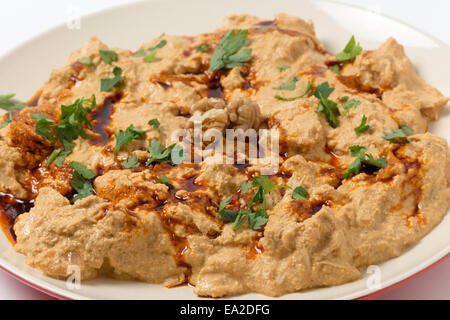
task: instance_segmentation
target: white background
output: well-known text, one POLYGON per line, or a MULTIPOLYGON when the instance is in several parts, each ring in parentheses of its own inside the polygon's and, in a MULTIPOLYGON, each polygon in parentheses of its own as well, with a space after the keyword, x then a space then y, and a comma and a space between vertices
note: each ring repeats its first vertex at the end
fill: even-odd
MULTIPOLYGON (((133 0, 61 0, 57 1, 43 0, 38 1, 28 0, 15 0, 13 1, 2 1, 0 5, 0 28, 2 44, 0 48, 0 56, 14 47, 40 33, 60 24, 66 23, 72 9, 78 10, 84 15, 113 6, 133 2, 133 0)), ((342 0, 340 1, 366 7, 373 11, 383 13, 412 25, 450 44, 450 23, 448 19, 448 13, 450 9, 450 1, 444 0, 342 0)), ((435 268, 414 280, 400 287, 380 296, 379 299, 450 299, 450 259, 446 260, 435 268)), ((12 278, 4 272, 0 270, 0 299, 46 299, 50 297, 24 285, 12 278)))

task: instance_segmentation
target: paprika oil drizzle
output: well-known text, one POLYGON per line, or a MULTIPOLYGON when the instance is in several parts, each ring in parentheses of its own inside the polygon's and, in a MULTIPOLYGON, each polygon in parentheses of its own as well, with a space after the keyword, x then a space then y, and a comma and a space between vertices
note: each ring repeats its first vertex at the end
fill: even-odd
POLYGON ((13 226, 18 216, 23 213, 28 212, 32 208, 34 204, 34 200, 29 201, 23 200, 18 199, 13 196, 9 194, 0 192, 0 225, 2 230, 10 242, 14 245, 16 242, 16 236, 14 232, 13 226))

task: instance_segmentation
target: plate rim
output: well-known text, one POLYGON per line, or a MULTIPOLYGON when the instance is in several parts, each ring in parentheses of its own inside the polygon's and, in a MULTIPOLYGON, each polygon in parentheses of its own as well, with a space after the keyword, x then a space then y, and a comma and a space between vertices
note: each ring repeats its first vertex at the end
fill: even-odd
MULTIPOLYGON (((439 252, 425 261, 401 274, 386 281, 382 282, 381 287, 376 289, 366 289, 338 298, 343 299, 366 300, 375 298, 380 295, 386 293, 411 281, 422 275, 441 263, 450 258, 450 244, 439 252)), ((0 270, 5 271, 8 275, 33 288, 60 300, 90 300, 96 298, 78 294, 70 290, 57 287, 43 279, 39 279, 30 273, 19 269, 0 256, 0 270)), ((389 15, 382 11, 373 10, 366 6, 359 4, 347 3, 336 0, 302 0, 300 1, 330 3, 357 9, 386 18, 409 28, 431 40, 438 44, 440 49, 445 50, 450 58, 450 45, 433 35, 421 29, 398 18, 389 15)), ((37 39, 60 29, 65 24, 59 24, 46 30, 7 50, 0 56, 0 60, 5 59, 24 48, 37 39)), ((82 16, 81 19, 94 18, 98 15, 104 15, 111 11, 119 10, 122 8, 135 6, 144 3, 152 2, 153 3, 162 2, 163 0, 139 0, 121 4, 93 12, 82 16)), ((284 296, 278 297, 271 297, 265 296, 266 299, 283 299, 284 296)), ((428 236, 439 225, 438 223, 424 238, 428 236)), ((443 219, 450 213, 449 209, 443 219)), ((384 262, 399 258, 395 257, 384 262)), ((196 298, 201 301, 203 299, 198 297, 196 298)), ((405 252, 398 256, 401 257, 405 252)))

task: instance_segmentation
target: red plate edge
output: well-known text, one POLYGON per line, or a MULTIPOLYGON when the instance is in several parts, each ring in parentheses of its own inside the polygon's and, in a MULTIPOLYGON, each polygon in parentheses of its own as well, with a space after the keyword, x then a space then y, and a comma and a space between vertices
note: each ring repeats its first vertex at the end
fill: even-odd
POLYGON ((369 300, 374 299, 383 294, 391 291, 421 276, 430 270, 450 257, 450 253, 448 253, 448 254, 438 260, 432 264, 425 268, 408 277, 389 286, 369 294, 358 298, 353 299, 355 300, 369 300))
MULTIPOLYGON (((421 276, 427 272, 450 257, 450 253, 449 253, 437 261, 427 267, 408 277, 387 287, 384 288, 367 295, 356 298, 353 300, 369 300, 374 299, 379 296, 383 294, 391 291, 421 276)), ((27 285, 39 291, 56 298, 60 300, 72 300, 71 298, 52 292, 21 277, 0 265, 0 269, 4 271, 14 278, 27 285)))
POLYGON ((72 300, 71 298, 61 295, 60 295, 31 282, 23 278, 4 267, 0 265, 0 269, 6 272, 6 273, 12 277, 28 286, 33 288, 48 295, 58 299, 61 300, 72 300))

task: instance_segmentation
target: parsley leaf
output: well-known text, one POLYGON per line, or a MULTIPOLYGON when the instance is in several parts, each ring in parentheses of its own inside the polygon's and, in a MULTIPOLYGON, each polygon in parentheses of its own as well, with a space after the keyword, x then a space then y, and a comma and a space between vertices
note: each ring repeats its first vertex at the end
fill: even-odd
POLYGON ((291 188, 288 186, 276 185, 271 182, 268 176, 256 176, 252 180, 241 184, 241 196, 254 187, 258 187, 258 188, 252 198, 247 204, 248 209, 243 209, 238 212, 235 212, 224 208, 231 202, 232 195, 221 200, 219 207, 219 212, 222 221, 233 222, 232 230, 235 231, 241 227, 248 220, 249 227, 253 230, 260 230, 268 222, 268 216, 266 210, 266 205, 265 196, 271 191, 278 188, 291 188), (251 210, 252 205, 258 201, 262 206, 262 209, 255 212, 251 210))
POLYGON ((7 125, 13 121, 12 117, 12 113, 10 110, 8 113, 8 119, 6 119, 4 123, 0 125, 0 129, 2 129, 7 126, 7 125))
POLYGON ((107 64, 113 64, 111 63, 117 60, 117 54, 115 51, 111 50, 101 49, 99 52, 100 58, 107 64))
POLYGON ((370 126, 366 124, 367 122, 367 118, 364 114, 363 116, 360 125, 358 127, 354 128, 354 130, 357 136, 358 136, 365 132, 369 130, 370 126))
MULTIPOLYGON (((386 158, 374 159, 372 155, 370 154, 366 154, 366 158, 363 160, 362 161, 363 163, 379 168, 383 168, 387 165, 387 161, 386 158)), ((373 172, 376 174, 378 171, 373 172)))
POLYGON ((294 190, 291 197, 293 198, 291 199, 302 200, 308 200, 309 198, 309 194, 306 190, 306 189, 300 186, 299 186, 294 189, 294 190))
POLYGON ((313 88, 310 82, 308 81, 307 87, 305 91, 302 95, 294 97, 283 97, 277 94, 276 96, 275 94, 275 98, 279 100, 286 101, 293 101, 297 99, 301 98, 307 95, 313 88))
POLYGON ((95 175, 94 171, 91 170, 81 163, 80 162, 72 161, 70 164, 71 167, 84 178, 87 179, 92 179, 96 176, 95 175))
MULTIPOLYGON (((75 146, 76 145, 68 141, 64 140, 63 143, 64 147, 64 151, 60 152, 56 157, 53 162, 59 167, 61 167, 63 164, 67 156, 71 154, 75 146)), ((52 163, 49 160, 48 165, 52 163)))
POLYGON ((121 166, 122 164, 123 168, 128 169, 134 168, 138 168, 140 165, 137 155, 134 153, 126 160, 122 161, 121 166))
POLYGON ((73 202, 91 195, 94 194, 94 189, 90 180, 91 180, 95 177, 95 173, 82 164, 78 162, 73 161, 69 164, 74 170, 70 183, 77 193, 73 198, 73 202))
POLYGON ((156 46, 146 49, 142 49, 137 53, 132 57, 145 57, 144 60, 145 62, 150 63, 155 61, 158 49, 162 48, 167 44, 167 40, 161 40, 156 46), (148 51, 148 55, 147 53, 148 51))
POLYGON ((60 148, 53 150, 53 151, 50 155, 46 162, 47 167, 48 166, 58 157, 62 150, 60 148))
POLYGON ((343 175, 342 178, 345 179, 346 179, 358 174, 360 172, 362 163, 360 158, 356 158, 350 165, 347 170, 343 175))
POLYGON ((232 196, 225 197, 227 198, 222 199, 219 205, 219 210, 218 210, 221 220, 227 222, 233 222, 235 221, 237 217, 237 213, 233 211, 225 209, 225 208, 230 202, 232 198, 232 196))
POLYGON ((266 211, 262 209, 255 212, 250 212, 247 214, 249 227, 253 230, 261 230, 263 226, 267 225, 268 220, 268 216, 266 211))
POLYGON ((291 68, 291 66, 287 65, 281 65, 276 67, 281 71, 283 71, 291 68))
POLYGON ((414 134, 413 130, 406 126, 407 125, 403 125, 398 129, 392 129, 391 133, 387 132, 383 132, 383 139, 384 139, 391 142, 391 143, 400 144, 404 144, 410 142, 411 140, 408 136, 414 134))
POLYGON ((150 50, 159 49, 164 47, 167 43, 167 41, 166 40, 162 40, 154 47, 148 49, 150 50))
POLYGON ((228 197, 222 199, 219 205, 219 212, 225 209, 225 208, 230 202, 232 198, 232 196, 228 196, 228 197))
MULTIPOLYGON (((342 179, 346 179, 358 174, 360 171, 363 164, 369 165, 376 168, 384 168, 387 164, 386 158, 381 158, 376 160, 371 154, 366 154, 366 147, 355 145, 350 147, 352 157, 357 157, 354 161, 349 167, 347 171, 343 174, 342 179)), ((376 170, 372 173, 376 174, 379 170, 376 170)))
POLYGON ((348 113, 351 108, 356 108, 359 104, 360 106, 361 102, 357 100, 353 99, 349 100, 347 99, 345 103, 342 104, 343 108, 345 109, 344 116, 348 113))
POLYGON ((254 186, 258 186, 262 187, 263 191, 264 191, 264 195, 266 195, 271 191, 278 188, 290 188, 289 186, 277 185, 273 184, 270 180, 268 176, 256 176, 253 178, 253 182, 254 186))
POLYGON ((410 135, 414 135, 414 131, 412 129, 405 125, 402 125, 400 128, 405 134, 410 135))
POLYGON ((354 59, 357 56, 362 52, 362 48, 358 42, 357 44, 353 35, 342 52, 336 54, 335 57, 337 61, 346 61, 354 59))
POLYGON ((254 186, 253 181, 245 181, 247 182, 243 182, 240 187, 241 191, 241 195, 245 194, 247 192, 254 186))
POLYGON ((78 59, 78 63, 79 62, 85 65, 92 66, 94 65, 94 63, 91 58, 87 57, 83 57, 83 58, 78 59))
POLYGON ((152 119, 147 123, 158 131, 162 130, 160 128, 160 124, 159 120, 155 118, 156 119, 152 119))
POLYGON ((155 183, 164 184, 170 188, 173 188, 173 186, 170 182, 170 181, 166 175, 161 174, 159 179, 155 180, 155 183))
POLYGON ((140 50, 135 54, 134 53, 133 57, 144 57, 146 54, 146 50, 142 49, 140 50))
POLYGON ((353 145, 355 146, 350 146, 351 155, 354 157, 360 157, 358 158, 364 157, 365 153, 367 149, 365 147, 357 145, 353 145))
POLYGON ((114 151, 114 155, 115 157, 117 153, 122 147, 130 142, 135 139, 138 139, 144 136, 145 132, 141 129, 134 127, 134 125, 130 125, 125 131, 121 130, 120 130, 118 134, 115 134, 116 141, 116 145, 114 151))
POLYGON ((155 48, 153 51, 152 49, 146 57, 145 55, 144 61, 148 63, 154 62, 156 58, 157 51, 155 48))
POLYGON ((228 32, 223 36, 218 45, 215 49, 211 57, 210 62, 210 71, 214 72, 219 70, 223 68, 230 69, 237 67, 244 66, 246 62, 250 61, 251 57, 252 49, 245 49, 239 52, 243 47, 248 45, 249 41, 247 38, 248 34, 248 30, 239 30, 235 31, 233 30, 228 32))
POLYGON ((209 44, 203 43, 205 44, 202 44, 196 47, 195 50, 197 52, 201 52, 205 53, 209 51, 209 46, 210 48, 209 44))
POLYGON ((323 82, 315 89, 314 94, 318 99, 323 98, 328 98, 329 96, 335 89, 331 87, 329 87, 329 83, 327 82, 323 82))
POLYGON ((325 114, 327 120, 331 127, 335 128, 338 126, 338 122, 337 117, 340 113, 336 103, 334 101, 327 99, 331 93, 336 89, 330 87, 328 82, 323 82, 315 89, 314 94, 319 99, 318 108, 316 111, 317 113, 321 112, 325 114))
POLYGON ((254 212, 244 209, 239 211, 236 215, 232 229, 234 231, 238 230, 246 221, 248 221, 249 227, 253 230, 257 231, 262 229, 264 225, 266 225, 268 221, 268 217, 267 212, 263 209, 254 212))
POLYGON ((340 73, 340 69, 339 65, 332 65, 328 68, 330 69, 335 73, 339 75, 340 73))
POLYGON ((154 162, 167 162, 173 164, 179 164, 185 159, 184 149, 180 146, 176 144, 171 145, 165 149, 162 146, 160 141, 156 139, 153 139, 148 149, 151 156, 151 158, 147 160, 146 164, 147 166, 154 162))
POLYGON ((103 92, 105 92, 111 90, 111 89, 125 79, 124 78, 121 74, 122 74, 122 69, 118 67, 115 67, 113 70, 114 77, 112 78, 107 78, 101 79, 101 87, 100 91, 103 92))
POLYGON ((83 124, 90 128, 93 127, 92 126, 87 117, 87 113, 93 110, 96 105, 96 100, 94 95, 89 99, 79 98, 72 105, 61 105, 61 119, 57 124, 52 120, 46 118, 45 115, 36 113, 31 116, 36 120, 36 132, 40 135, 54 143, 58 140, 64 147, 64 151, 60 150, 60 152, 52 153, 47 161, 47 165, 49 165, 53 162, 58 166, 62 166, 66 157, 70 154, 75 146, 72 141, 77 139, 80 135, 84 138, 90 138, 83 130, 83 124), (86 103, 89 105, 85 107, 86 103))
POLYGON ((36 126, 35 131, 40 135, 46 139, 50 140, 53 143, 57 142, 56 141, 53 136, 52 129, 52 127, 54 123, 54 121, 50 119, 47 119, 44 114, 40 113, 33 113, 32 116, 33 118, 36 122, 36 126))
POLYGON ((316 111, 317 113, 321 112, 324 113, 326 118, 328 122, 332 128, 337 128, 339 123, 338 124, 337 116, 340 115, 339 108, 338 110, 337 105, 334 101, 321 97, 318 104, 318 108, 316 111))
POLYGON ((16 94, 12 93, 10 94, 4 95, 0 95, 0 109, 2 109, 9 112, 15 110, 20 110, 28 106, 16 100, 12 99, 15 95, 16 94))
POLYGON ((237 214, 236 218, 232 227, 232 230, 235 231, 239 229, 245 222, 247 220, 248 216, 251 212, 252 211, 246 210, 240 210, 237 214))
POLYGON ((95 95, 92 95, 90 99, 86 99, 82 98, 78 99, 71 105, 61 105, 61 120, 56 125, 55 133, 57 138, 64 145, 64 150, 58 154, 54 161, 55 165, 61 167, 63 164, 66 157, 71 154, 72 150, 76 145, 71 142, 81 136, 84 138, 89 138, 83 130, 83 123, 89 128, 93 128, 87 117, 87 113, 92 111, 96 105, 96 100, 95 95))
POLYGON ((300 81, 298 77, 294 77, 291 81, 292 82, 285 83, 280 85, 280 86, 272 88, 275 90, 291 90, 289 91, 295 90, 296 82, 300 81))

